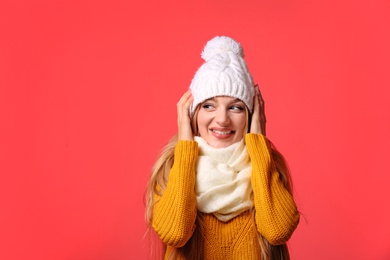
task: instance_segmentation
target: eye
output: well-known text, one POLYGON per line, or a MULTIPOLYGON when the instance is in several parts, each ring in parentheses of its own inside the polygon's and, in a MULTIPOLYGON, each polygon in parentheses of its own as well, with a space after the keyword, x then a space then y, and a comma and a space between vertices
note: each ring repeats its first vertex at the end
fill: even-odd
POLYGON ((208 103, 204 103, 202 106, 202 108, 208 110, 213 108, 213 105, 208 103))
POLYGON ((244 111, 244 106, 243 105, 239 105, 235 104, 234 106, 233 104, 230 108, 230 110, 237 111, 237 112, 244 111))

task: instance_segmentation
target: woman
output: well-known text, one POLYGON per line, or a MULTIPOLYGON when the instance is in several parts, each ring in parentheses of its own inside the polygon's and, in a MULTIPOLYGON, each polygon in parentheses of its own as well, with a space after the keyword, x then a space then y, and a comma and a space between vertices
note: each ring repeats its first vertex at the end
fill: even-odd
POLYGON ((265 136, 265 118, 263 102, 259 89, 254 85, 244 59, 243 51, 239 43, 229 37, 217 36, 207 43, 202 53, 205 62, 197 71, 190 85, 190 90, 183 95, 177 104, 178 118, 178 133, 165 148, 154 166, 149 184, 146 214, 148 223, 156 232, 163 243, 164 251, 164 259, 289 259, 286 243, 298 225, 300 216, 293 198, 289 173, 283 157, 265 136))

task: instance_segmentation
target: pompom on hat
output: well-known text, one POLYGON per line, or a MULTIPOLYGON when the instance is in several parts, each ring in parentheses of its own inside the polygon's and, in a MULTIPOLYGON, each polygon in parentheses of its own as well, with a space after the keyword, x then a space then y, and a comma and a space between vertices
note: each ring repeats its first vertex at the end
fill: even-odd
POLYGON ((230 37, 224 36, 217 36, 207 42, 201 56, 206 62, 200 66, 191 82, 190 88, 194 100, 190 109, 191 117, 198 105, 208 99, 218 96, 228 96, 237 98, 244 102, 251 113, 253 109, 253 99, 255 92, 253 81, 245 63, 243 50, 240 44, 230 37))

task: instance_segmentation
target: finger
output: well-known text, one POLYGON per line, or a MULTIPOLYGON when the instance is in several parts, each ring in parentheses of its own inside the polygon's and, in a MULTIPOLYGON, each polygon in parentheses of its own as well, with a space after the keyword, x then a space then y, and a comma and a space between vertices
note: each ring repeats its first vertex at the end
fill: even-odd
POLYGON ((258 97, 259 95, 259 100, 260 104, 263 104, 264 102, 262 95, 262 94, 259 88, 257 88, 256 90, 257 92, 258 97))
POLYGON ((182 113, 187 114, 188 114, 189 109, 192 102, 193 102, 193 98, 191 93, 192 92, 188 91, 187 92, 182 95, 184 96, 182 96, 177 104, 177 109, 179 114, 181 115, 182 113))
POLYGON ((190 90, 183 94, 183 95, 177 104, 178 122, 179 124, 184 123, 186 124, 190 119, 190 107, 193 101, 193 99, 191 91, 190 90))
POLYGON ((190 107, 193 101, 193 99, 191 91, 186 91, 188 92, 184 93, 177 104, 178 120, 178 132, 179 140, 193 140, 193 136, 191 127, 190 122, 190 107))
POLYGON ((256 93, 258 97, 258 101, 259 103, 260 109, 259 109, 262 114, 264 114, 264 100, 262 96, 262 94, 259 88, 256 88, 256 93))
MULTIPOLYGON (((190 91, 188 96, 186 95, 187 99, 185 101, 184 107, 188 109, 191 105, 192 104, 194 99, 191 93, 190 91)), ((185 93, 187 94, 189 93, 185 93)))
POLYGON ((188 96, 187 94, 186 97, 186 98, 182 107, 182 113, 187 116, 189 117, 190 113, 191 104, 193 103, 193 99, 194 99, 192 95, 188 96))
POLYGON ((260 108, 259 104, 259 100, 258 91, 256 88, 254 99, 254 112, 252 113, 256 114, 255 113, 257 114, 258 113, 260 108))

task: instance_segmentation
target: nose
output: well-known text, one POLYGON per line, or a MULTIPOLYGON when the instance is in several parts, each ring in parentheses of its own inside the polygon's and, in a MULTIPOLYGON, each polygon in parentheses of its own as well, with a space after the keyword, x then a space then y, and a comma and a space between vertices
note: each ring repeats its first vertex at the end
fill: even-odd
POLYGON ((216 114, 215 121, 216 119, 217 124, 222 125, 220 126, 224 126, 230 123, 230 118, 228 113, 229 112, 224 109, 219 109, 216 114))

